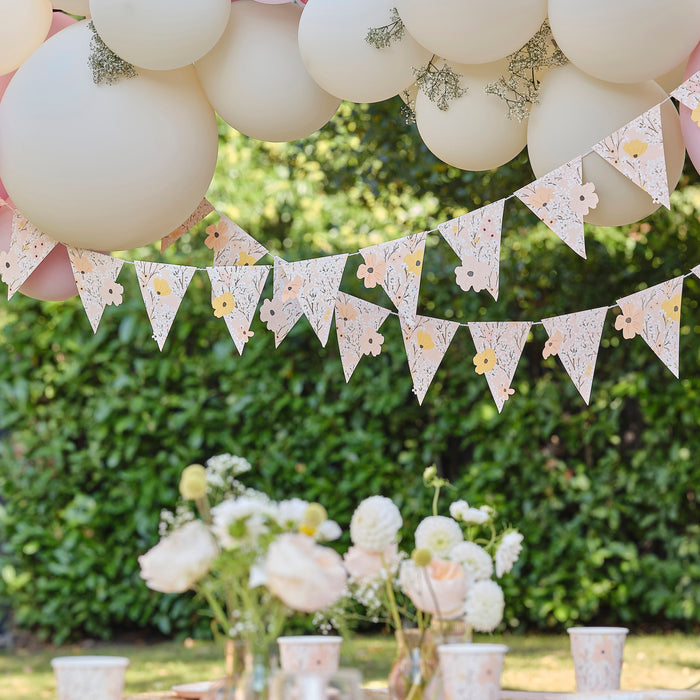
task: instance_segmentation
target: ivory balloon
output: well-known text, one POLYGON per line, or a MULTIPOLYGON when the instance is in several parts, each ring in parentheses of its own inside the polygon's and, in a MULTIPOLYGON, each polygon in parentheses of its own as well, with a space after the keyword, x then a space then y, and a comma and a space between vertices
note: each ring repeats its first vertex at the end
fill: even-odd
POLYGON ((211 50, 223 33, 229 18, 231 3, 227 0, 142 0, 91 0, 90 7, 95 28, 102 39, 117 55, 136 66, 152 70, 170 70, 180 68, 192 63, 211 50))
MULTIPOLYGON (((696 170, 700 173, 700 105, 693 111, 681 103, 680 108, 680 115, 682 131, 685 145, 691 160, 696 170)), ((683 79, 687 79, 700 70, 700 44, 698 44, 689 59, 683 79)))
POLYGON ((427 147, 440 159, 449 164, 462 169, 477 171, 495 168, 509 161, 523 149, 526 143, 527 123, 508 118, 508 108, 504 101, 484 90, 487 84, 497 81, 506 71, 508 64, 507 58, 493 63, 476 65, 447 64, 461 76, 461 86, 467 90, 466 94, 450 102, 448 110, 442 111, 420 90, 416 99, 416 123, 420 134, 427 147))
POLYGON ((31 56, 13 78, 0 105, 0 173, 11 198, 32 223, 57 241, 85 248, 116 250, 133 248, 154 241, 174 230, 197 207, 208 187, 217 161, 218 137, 215 116, 202 91, 193 68, 161 72, 141 71, 137 77, 120 81, 113 85, 95 85, 88 63, 92 33, 86 20, 60 32, 31 56))
POLYGON ((665 92, 669 94, 679 86, 683 82, 685 70, 688 63, 688 57, 685 57, 681 63, 676 66, 671 70, 661 75, 654 78, 655 82, 660 85, 665 92))
POLYGON ((411 85, 414 80, 412 68, 426 64, 431 59, 431 52, 420 46, 408 33, 399 41, 386 48, 378 49, 365 40, 369 28, 382 26, 390 22, 390 10, 395 7, 395 0, 310 0, 300 20, 298 38, 301 57, 311 77, 325 90, 338 97, 355 102, 377 102, 393 97, 411 85))
POLYGON ((409 33, 423 46, 444 59, 465 64, 493 62, 518 50, 537 32, 547 15, 547 0, 395 0, 394 4, 409 33))
POLYGON ((45 39, 49 30, 52 19, 52 6, 50 0, 0 0, 0 76, 17 69, 26 59, 45 39))
POLYGON ((693 0, 588 0, 549 0, 549 17, 553 35, 562 51, 579 69, 601 80, 629 83, 643 81, 666 73, 688 56, 700 39, 700 2, 693 0))
POLYGON ((90 4, 89 0, 54 0, 54 7, 57 9, 61 9, 78 16, 86 17, 90 17, 90 4))
POLYGON ((235 129, 253 138, 275 142, 296 140, 312 133, 324 125, 333 116, 341 101, 320 88, 307 72, 301 59, 297 37, 301 9, 293 4, 268 5, 248 0, 239 0, 231 5, 231 17, 224 35, 211 52, 195 64, 205 93, 218 114, 235 129))
MULTIPOLYGON (((527 139, 530 162, 536 176, 540 177, 577 156, 587 153, 593 145, 665 99, 666 93, 653 81, 631 84, 616 84, 597 80, 579 70, 572 64, 551 70, 543 79, 540 90, 540 102, 532 107, 528 127, 527 139)), ((650 196, 595 153, 589 153, 583 160, 583 181, 594 181, 600 202, 584 219, 589 223, 605 226, 618 226, 641 220, 657 209, 650 196)), ((680 129, 678 114, 670 101, 661 106, 664 141, 670 192, 674 189, 680 179, 685 155, 680 129)))

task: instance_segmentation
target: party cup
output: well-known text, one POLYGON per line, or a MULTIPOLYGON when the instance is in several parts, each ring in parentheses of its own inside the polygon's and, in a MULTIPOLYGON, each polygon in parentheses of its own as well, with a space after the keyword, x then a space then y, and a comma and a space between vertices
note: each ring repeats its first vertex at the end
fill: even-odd
POLYGON ((286 672, 303 672, 332 673, 338 670, 340 657, 340 649, 342 638, 338 636, 329 636, 299 635, 295 636, 279 637, 277 641, 280 652, 280 665, 282 670, 286 672))
POLYGON ((58 657, 51 660, 56 680, 58 700, 121 700, 123 696, 126 668, 129 663, 129 659, 125 657, 107 656, 75 656, 71 657, 58 657))
POLYGON ((619 690, 625 640, 629 630, 622 627, 575 627, 567 629, 570 639, 571 648, 574 664, 577 691, 582 692, 588 692, 614 690, 619 690))
POLYGON ((508 646, 497 644, 464 643, 440 645, 437 649, 446 700, 500 700, 500 683, 504 659, 508 646))

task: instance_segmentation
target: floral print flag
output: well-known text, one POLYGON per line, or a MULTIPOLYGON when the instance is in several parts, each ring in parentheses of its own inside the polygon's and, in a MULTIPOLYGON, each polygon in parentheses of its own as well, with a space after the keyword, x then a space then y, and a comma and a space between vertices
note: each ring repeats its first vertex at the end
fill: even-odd
POLYGON ((205 218, 209 214, 214 211, 214 207, 205 198, 183 224, 166 236, 161 239, 161 252, 163 252, 194 226, 205 218))
POLYGON ((162 350, 177 312, 191 280, 196 270, 195 267, 138 261, 134 261, 137 276, 149 319, 153 329, 153 337, 158 344, 160 350, 162 350))
POLYGON ((591 182, 582 184, 582 161, 580 156, 513 193, 564 242, 582 257, 586 259, 583 217, 598 205, 598 197, 595 192, 595 185, 591 182))
POLYGON ((670 209, 670 198, 661 120, 661 106, 657 105, 593 146, 593 150, 651 196, 653 201, 670 209))
POLYGON ((378 356, 381 352, 384 336, 377 331, 391 312, 387 309, 339 291, 336 302, 335 309, 336 326, 340 355, 346 382, 349 381, 361 358, 365 355, 378 356))
POLYGON ((461 263, 455 270, 457 284, 465 291, 472 289, 477 292, 487 289, 494 299, 498 300, 500 254, 503 212, 505 200, 501 200, 439 225, 438 230, 460 259, 461 263))
POLYGON ((414 319, 416 315, 427 232, 423 232, 399 239, 361 249, 360 253, 365 261, 357 269, 357 277, 363 281, 366 288, 372 288, 379 284, 385 291, 398 310, 400 316, 410 321, 414 319))
POLYGON ((268 252, 266 248, 247 233, 243 229, 230 219, 222 214, 218 223, 207 227, 205 245, 214 251, 213 266, 253 265, 268 252))
POLYGON ((617 300, 622 312, 616 319, 615 328, 622 332, 624 339, 630 339, 639 334, 674 375, 677 379, 679 375, 679 351, 680 319, 683 281, 685 277, 681 276, 617 300))
POLYGON ((111 305, 119 306, 122 302, 123 286, 115 282, 124 264, 123 260, 98 252, 67 246, 67 250, 79 294, 93 331, 96 332, 106 306, 111 305))
POLYGON ((671 92, 671 96, 675 97, 677 100, 693 111, 697 110, 700 106, 700 70, 683 82, 678 88, 671 92))
POLYGON ((696 266, 690 271, 697 277, 700 278, 700 264, 696 266))
POLYGON ((544 319, 542 323, 549 336, 542 353, 544 358, 555 355, 559 357, 566 370, 585 402, 589 403, 594 374, 607 307, 600 308, 544 319))
POLYGON ((411 321, 400 316, 402 332, 415 393, 421 405, 441 362, 459 326, 457 322, 443 320, 418 315, 411 321))
POLYGON ((270 267, 262 266, 224 266, 206 268, 212 287, 212 307, 217 318, 223 318, 239 353, 242 354, 246 343, 255 334, 249 329, 259 301, 270 267))
POLYGON ((11 226, 12 230, 9 250, 0 252, 0 279, 8 285, 8 300, 12 297, 57 244, 57 243, 31 224, 19 211, 14 210, 11 226))
POLYGON ((485 376, 495 402, 500 413, 505 403, 514 393, 511 384, 531 326, 531 322, 469 322, 468 326, 474 342, 477 352, 473 359, 476 373, 485 376))

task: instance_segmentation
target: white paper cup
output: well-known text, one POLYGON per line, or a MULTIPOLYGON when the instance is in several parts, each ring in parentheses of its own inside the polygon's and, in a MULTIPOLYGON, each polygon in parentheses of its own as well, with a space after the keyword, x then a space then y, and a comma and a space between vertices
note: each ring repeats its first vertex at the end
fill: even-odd
POLYGON ((445 696, 449 700, 499 700, 501 676, 505 654, 509 650, 507 646, 498 644, 465 643, 457 644, 438 645, 437 649, 445 696))
POLYGON ((57 686, 58 700, 121 700, 123 696, 126 668, 129 663, 129 659, 125 657, 105 656, 74 656, 70 657, 58 657, 51 660, 57 686))
POLYGON ((280 666, 283 671, 292 673, 297 672, 314 672, 327 674, 336 672, 339 668, 340 652, 342 638, 338 636, 326 636, 301 635, 295 636, 278 637, 277 641, 280 652, 280 666))
POLYGON ((588 692, 614 690, 619 690, 622 667, 625 640, 629 630, 623 627, 574 627, 566 629, 570 637, 571 651, 573 657, 577 691, 582 692, 588 692))

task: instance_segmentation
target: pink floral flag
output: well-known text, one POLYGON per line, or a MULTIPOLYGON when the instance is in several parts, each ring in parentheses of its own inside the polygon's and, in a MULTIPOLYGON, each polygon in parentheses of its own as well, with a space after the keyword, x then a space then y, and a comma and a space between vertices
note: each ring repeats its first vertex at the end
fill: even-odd
POLYGON ((385 291, 398 310, 400 316, 412 321, 416 315, 427 231, 362 249, 360 251, 365 263, 359 265, 357 273, 358 278, 363 280, 366 288, 372 288, 379 284, 385 291))
POLYGON ((361 358, 365 355, 378 356, 381 352, 384 336, 377 331, 391 312, 387 309, 339 291, 336 302, 335 309, 336 326, 340 356, 346 381, 349 381, 361 358))
POLYGON ((19 211, 14 210, 11 226, 12 230, 9 250, 0 252, 0 279, 8 285, 8 300, 12 297, 57 244, 57 242, 47 236, 28 221, 19 211))
POLYGON ((582 158, 578 157, 513 193, 564 242, 582 257, 586 259, 583 217, 598 205, 598 197, 595 192, 595 185, 591 182, 582 184, 582 158))
POLYGON ((138 280, 150 322, 154 331, 153 336, 161 351, 164 345, 177 312, 191 280, 196 270, 195 267, 138 261, 134 261, 138 280))
POLYGON ((247 233, 234 222, 222 214, 218 223, 207 227, 205 245, 214 251, 213 266, 253 265, 268 252, 266 248, 247 233))
POLYGON ((593 146, 593 150, 651 196, 653 201, 670 208, 670 199, 662 130, 660 104, 656 106, 593 146))
POLYGON ((183 224, 166 236, 161 239, 161 252, 165 251, 169 247, 194 226, 201 221, 209 214, 214 211, 214 207, 205 198, 183 224))
POLYGON ((544 319, 542 323, 549 336, 543 352, 544 358, 554 355, 559 357, 566 370, 585 402, 589 403, 594 374, 607 307, 600 308, 544 319))
POLYGON ((421 405, 441 362, 459 326, 459 323, 417 315, 411 320, 400 317, 402 332, 415 393, 421 405))
POLYGON ((676 98, 680 102, 693 111, 700 107, 700 71, 698 71, 679 86, 675 90, 671 92, 671 96, 676 98))
POLYGON ((472 358, 476 373, 485 376, 500 414, 504 404, 514 393, 511 384, 531 326, 531 322, 469 322, 468 326, 478 353, 472 358))
POLYGON ((457 284, 465 291, 472 289, 477 292, 486 289, 497 301, 499 288, 499 270, 503 212, 505 200, 501 200, 439 225, 438 230, 460 259, 462 264, 455 269, 457 284))
POLYGON ((67 246, 69 258, 79 294, 93 331, 96 332, 106 306, 111 305, 119 306, 122 302, 123 286, 115 282, 124 264, 123 260, 98 252, 67 246))
POLYGON ((696 266, 690 271, 697 277, 700 278, 700 264, 696 266))
POLYGON ((207 267, 212 287, 212 307, 217 318, 223 317, 230 334, 240 354, 242 354, 246 343, 255 334, 249 329, 259 302, 270 268, 269 266, 234 266, 207 267))
POLYGON ((623 333, 624 339, 630 339, 639 334, 676 377, 679 377, 679 342, 683 276, 673 279, 617 300, 622 312, 616 319, 615 328, 623 333))

